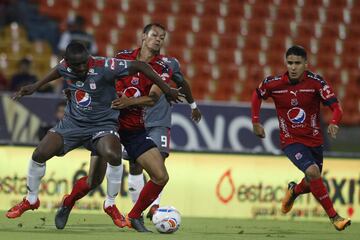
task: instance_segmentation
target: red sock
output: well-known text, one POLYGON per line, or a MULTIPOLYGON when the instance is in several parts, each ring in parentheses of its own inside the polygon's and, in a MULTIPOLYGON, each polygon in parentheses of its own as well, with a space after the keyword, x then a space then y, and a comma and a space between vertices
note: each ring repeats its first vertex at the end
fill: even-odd
POLYGON ((310 186, 308 182, 306 182, 305 178, 303 178, 300 183, 297 184, 294 189, 294 193, 297 195, 299 195, 311 192, 310 190, 310 186))
POLYGON ((310 183, 310 189, 315 198, 317 199, 324 209, 329 217, 333 217, 337 214, 333 206, 333 204, 329 197, 328 192, 324 184, 323 183, 321 176, 319 179, 311 180, 310 183))
POLYGON ((86 195, 91 190, 87 182, 88 177, 86 176, 85 176, 76 181, 76 182, 73 187, 71 194, 64 200, 64 205, 66 206, 73 207, 76 201, 80 199, 86 195))
POLYGON ((137 201, 128 215, 131 218, 137 218, 141 217, 141 213, 148 207, 149 207, 152 202, 156 199, 161 192, 164 187, 157 184, 156 184, 150 180, 146 183, 141 192, 137 201))

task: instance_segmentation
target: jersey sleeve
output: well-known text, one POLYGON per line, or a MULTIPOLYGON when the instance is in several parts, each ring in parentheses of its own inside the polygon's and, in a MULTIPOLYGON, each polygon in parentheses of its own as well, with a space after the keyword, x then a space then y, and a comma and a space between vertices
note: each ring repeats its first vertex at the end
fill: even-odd
POLYGON ((268 77, 264 79, 256 89, 256 92, 259 98, 261 98, 265 100, 269 97, 271 96, 271 90, 269 82, 269 78, 271 78, 272 77, 268 77))
POLYGON ((157 62, 150 63, 151 67, 155 70, 155 72, 159 74, 163 81, 166 81, 164 82, 169 83, 173 75, 172 76, 172 71, 170 67, 162 61, 160 60, 155 61, 157 62))
POLYGON ((109 81, 113 81, 116 79, 124 77, 129 75, 129 70, 128 70, 131 65, 132 61, 120 59, 110 58, 109 58, 105 60, 105 78, 109 81))
POLYGON ((318 91, 321 98, 322 103, 326 106, 330 106, 331 104, 339 102, 338 101, 338 100, 335 93, 332 88, 326 81, 321 78, 321 80, 317 90, 318 91))
POLYGON ((172 78, 171 78, 176 84, 177 85, 181 85, 182 82, 184 82, 184 77, 181 71, 179 61, 175 58, 170 58, 170 66, 172 70, 172 78))
POLYGON ((65 61, 65 59, 62 59, 56 66, 56 70, 57 70, 59 74, 63 76, 64 72, 68 71, 67 70, 67 65, 65 61))

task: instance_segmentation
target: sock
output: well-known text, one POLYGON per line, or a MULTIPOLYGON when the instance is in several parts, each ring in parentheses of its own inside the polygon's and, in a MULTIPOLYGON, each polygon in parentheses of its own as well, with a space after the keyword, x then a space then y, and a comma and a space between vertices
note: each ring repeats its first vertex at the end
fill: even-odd
POLYGON ((106 198, 104 204, 104 208, 106 208, 115 204, 115 198, 120 190, 122 177, 123 173, 123 164, 122 164, 118 166, 113 166, 108 163, 107 166, 106 174, 107 180, 107 193, 106 198))
POLYGON ((64 200, 64 205, 69 207, 73 207, 76 201, 80 199, 86 195, 91 190, 90 187, 87 182, 88 176, 85 176, 76 181, 76 182, 73 187, 71 194, 64 200))
POLYGON ((333 206, 333 204, 329 197, 328 192, 323 182, 321 176, 320 178, 313 180, 310 181, 310 189, 315 198, 317 199, 324 209, 329 217, 333 217, 337 214, 333 206))
POLYGON ((152 202, 151 206, 156 205, 160 205, 160 203, 162 192, 160 192, 160 193, 153 203, 152 202))
POLYGON ((131 218, 139 218, 141 217, 141 213, 148 207, 149 207, 152 202, 156 199, 164 187, 156 184, 150 180, 146 184, 142 190, 139 196, 139 198, 132 209, 129 213, 128 216, 131 218))
POLYGON ((297 184, 294 189, 294 193, 297 195, 305 194, 310 192, 310 186, 308 182, 307 183, 305 178, 303 178, 300 183, 297 184))
POLYGON ((140 193, 144 186, 144 177, 142 173, 138 175, 135 175, 129 174, 128 179, 128 187, 131 198, 133 203, 136 203, 137 199, 138 200, 140 193))
POLYGON ((41 182, 42 177, 45 175, 46 168, 46 164, 44 163, 40 163, 33 161, 35 160, 30 159, 28 169, 27 184, 27 188, 28 190, 26 198, 29 202, 31 204, 35 204, 38 198, 39 187, 41 182))

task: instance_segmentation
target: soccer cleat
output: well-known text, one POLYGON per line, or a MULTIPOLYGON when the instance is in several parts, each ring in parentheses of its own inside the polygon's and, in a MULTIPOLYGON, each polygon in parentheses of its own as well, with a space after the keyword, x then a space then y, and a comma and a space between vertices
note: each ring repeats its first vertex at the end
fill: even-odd
POLYGON ((125 219, 126 223, 126 225, 130 228, 132 228, 139 232, 153 232, 149 230, 144 226, 144 222, 142 217, 138 218, 129 218, 128 214, 125 219))
POLYGON ((292 182, 288 183, 288 189, 285 194, 284 199, 283 197, 281 209, 282 213, 286 214, 287 213, 292 209, 294 202, 297 196, 297 195, 294 194, 294 189, 296 185, 296 183, 295 182, 292 182))
MULTIPOLYGON (((104 208, 105 213, 111 217, 115 225, 121 228, 122 228, 128 225, 126 223, 125 217, 121 214, 116 206, 117 205, 108 206, 106 209, 104 204, 103 206, 103 210, 104 208)), ((103 203, 105 204, 105 202, 103 203)))
POLYGON ((39 198, 35 203, 36 204, 30 204, 30 202, 24 197, 22 201, 14 206, 11 209, 10 208, 6 214, 6 217, 11 218, 16 218, 21 216, 25 211, 30 210, 34 210, 39 208, 40 204, 39 198))
POLYGON ((155 204, 153 205, 152 205, 149 211, 146 216, 147 219, 148 217, 151 221, 154 214, 157 210, 159 207, 159 205, 155 204))
POLYGON ((335 217, 330 218, 331 222, 334 226, 336 230, 341 231, 345 229, 347 227, 351 225, 351 221, 348 217, 348 219, 343 218, 337 214, 335 217))
POLYGON ((66 225, 68 219, 73 206, 65 206, 64 204, 64 200, 70 195, 64 195, 61 205, 57 211, 55 218, 55 225, 57 229, 64 229, 66 225))

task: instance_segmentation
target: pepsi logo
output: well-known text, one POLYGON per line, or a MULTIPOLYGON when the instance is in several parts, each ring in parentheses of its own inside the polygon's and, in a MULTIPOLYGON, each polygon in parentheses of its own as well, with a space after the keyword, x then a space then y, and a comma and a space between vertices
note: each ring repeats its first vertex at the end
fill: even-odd
POLYGON ((126 97, 131 98, 133 97, 136 98, 141 96, 141 93, 139 89, 135 87, 130 87, 126 88, 123 92, 123 93, 126 97))
POLYGON ((295 108, 291 108, 287 113, 288 118, 292 123, 296 124, 300 124, 304 122, 306 118, 306 114, 304 110, 298 107, 293 107, 295 108))
POLYGON ((86 92, 80 90, 76 90, 75 93, 75 99, 77 104, 82 107, 88 107, 90 105, 91 101, 91 96, 86 92))

